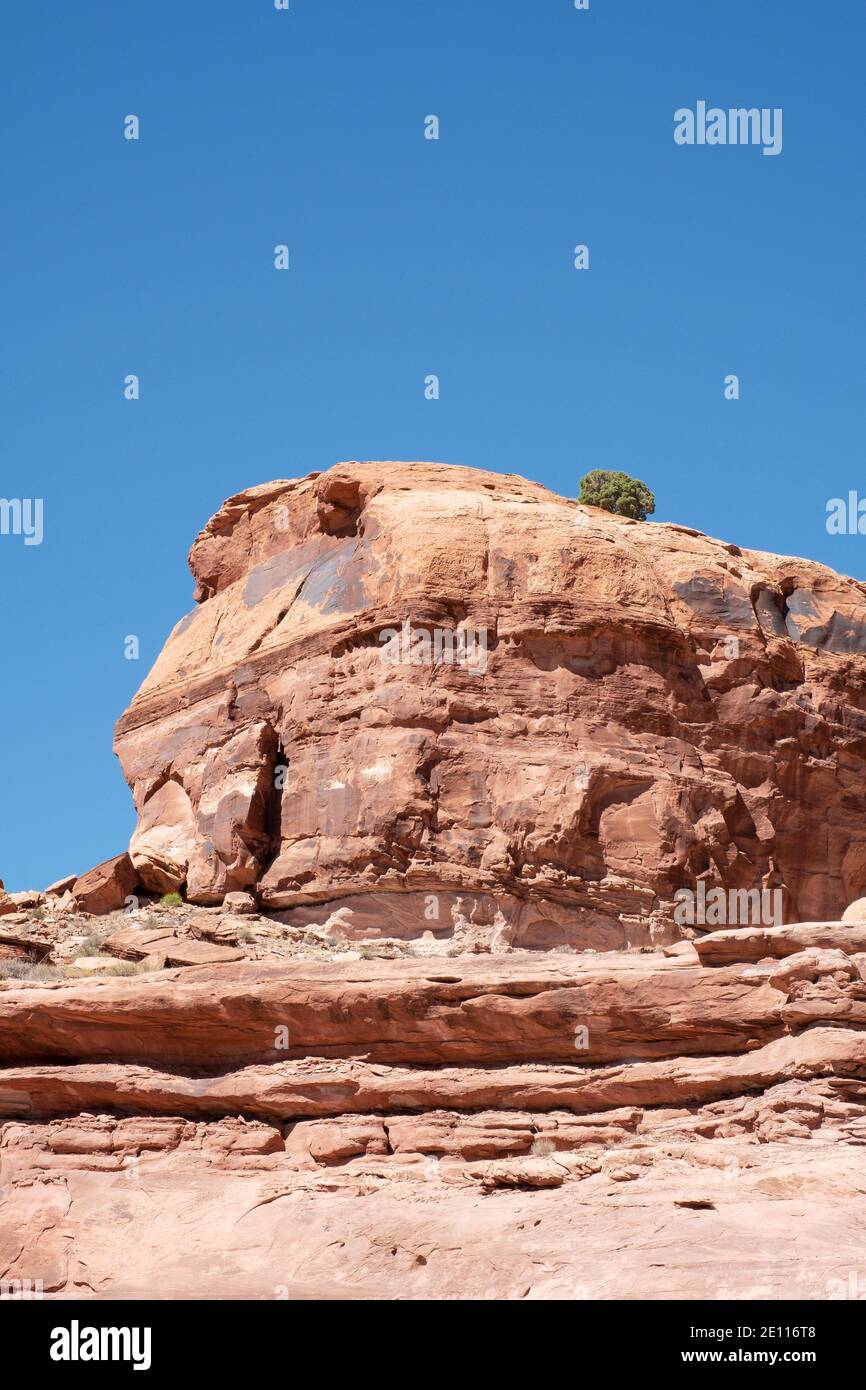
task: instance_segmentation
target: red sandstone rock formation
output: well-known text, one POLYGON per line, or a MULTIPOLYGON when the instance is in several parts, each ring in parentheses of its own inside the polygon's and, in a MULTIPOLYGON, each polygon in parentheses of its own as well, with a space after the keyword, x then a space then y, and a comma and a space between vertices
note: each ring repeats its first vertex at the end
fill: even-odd
POLYGON ((746 551, 680 526, 631 521, 577 505, 521 478, 435 464, 351 463, 318 475, 255 487, 225 503, 191 548, 198 606, 181 620, 117 730, 116 747, 140 814, 130 853, 141 883, 158 893, 183 886, 191 902, 219 903, 230 890, 249 889, 299 923, 331 919, 347 935, 435 936, 538 949, 564 943, 605 949, 675 938, 673 894, 698 883, 741 889, 779 888, 787 920, 833 918, 866 888, 866 679, 866 588, 811 562, 746 551), (423 645, 438 632, 441 644, 468 630, 486 634, 486 651, 470 643, 434 665, 423 645), (382 635, 408 622, 420 664, 394 664, 401 642, 382 635))
POLYGON ((636 523, 575 506, 522 479, 425 464, 350 464, 300 481, 269 484, 227 502, 192 547, 199 607, 180 623, 118 729, 117 747, 140 813, 130 852, 44 894, 0 895, 0 1280, 36 1280, 55 1298, 829 1298, 859 1266, 866 1226, 858 1199, 866 1180, 866 912, 854 899, 866 889, 864 806, 866 589, 811 563, 742 551, 679 527, 636 523), (673 893, 697 885, 784 894, 787 924, 759 923, 677 940, 673 893), (151 894, 185 886, 188 904, 88 918, 121 908, 140 883, 151 894))

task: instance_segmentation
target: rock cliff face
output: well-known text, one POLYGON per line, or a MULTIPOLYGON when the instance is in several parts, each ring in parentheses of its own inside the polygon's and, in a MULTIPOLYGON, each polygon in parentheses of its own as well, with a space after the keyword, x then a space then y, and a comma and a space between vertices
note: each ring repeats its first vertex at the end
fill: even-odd
POLYGON ((183 887, 191 903, 218 904, 230 890, 248 889, 296 925, 324 924, 343 937, 435 937, 478 946, 618 948, 675 939, 674 895, 680 888, 779 889, 786 920, 834 918, 866 889, 866 587, 814 563, 740 549, 679 526, 628 521, 566 500, 521 478, 428 463, 349 463, 300 480, 269 483, 231 498, 201 532, 190 553, 198 604, 179 624, 117 729, 116 747, 140 816, 129 852, 141 883, 158 892, 183 887))
POLYGON ((0 1291, 37 1285, 63 1298, 845 1298, 866 1237, 866 1067, 866 901, 851 903, 865 888, 866 590, 812 563, 741 551, 680 527, 633 523, 577 506, 521 479, 427 464, 351 464, 299 481, 268 484, 227 502, 192 547, 198 606, 178 627, 117 730, 117 747, 140 814, 129 852, 35 893, 0 894, 0 1291), (676 891, 779 892, 787 920, 677 937, 676 891), (185 900, 137 906, 139 883, 156 893, 185 886, 185 900))

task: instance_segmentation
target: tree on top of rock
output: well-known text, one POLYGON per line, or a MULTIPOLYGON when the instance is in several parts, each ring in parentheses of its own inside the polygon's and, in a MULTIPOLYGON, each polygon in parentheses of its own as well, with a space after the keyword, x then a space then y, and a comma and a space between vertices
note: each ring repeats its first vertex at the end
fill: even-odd
POLYGON ((612 513, 643 521, 655 510, 655 497, 645 484, 622 471, 594 470, 581 478, 579 502, 598 507, 612 513))

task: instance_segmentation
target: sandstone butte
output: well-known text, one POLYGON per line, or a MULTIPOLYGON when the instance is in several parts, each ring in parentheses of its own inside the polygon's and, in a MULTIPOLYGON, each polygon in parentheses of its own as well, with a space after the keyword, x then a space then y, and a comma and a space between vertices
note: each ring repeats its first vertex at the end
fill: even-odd
POLYGON ((741 549, 677 525, 633 522, 573 503, 519 477, 425 463, 349 463, 302 479, 265 484, 229 499, 196 539, 190 557, 197 597, 117 727, 116 748, 139 815, 129 851, 36 894, 0 894, 0 1291, 40 1280, 46 1296, 62 1298, 437 1299, 824 1299, 848 1296, 866 1238, 866 949, 866 887, 866 587, 814 563, 741 549), (783 922, 680 926, 675 894, 700 888, 778 892, 783 922))

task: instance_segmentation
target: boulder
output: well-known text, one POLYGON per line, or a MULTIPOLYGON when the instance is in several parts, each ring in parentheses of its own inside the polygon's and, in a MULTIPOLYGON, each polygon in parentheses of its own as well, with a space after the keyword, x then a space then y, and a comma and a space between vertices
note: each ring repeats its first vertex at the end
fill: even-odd
POLYGON ((167 966, 217 965, 244 960, 245 954, 242 950, 192 938, 177 937, 172 942, 161 942, 157 949, 157 954, 165 956, 167 966))
POLYGON ((254 914, 258 912, 258 906, 254 896, 250 893, 234 891, 227 894, 223 904, 225 911, 240 914, 254 914))
POLYGON ((72 890, 74 901, 80 909, 94 915, 100 915, 120 910, 137 885, 137 875, 128 853, 123 853, 99 864, 75 881, 72 890))
POLYGON ((9 899, 14 906, 14 911, 27 911, 35 909, 44 905, 46 900, 44 893, 37 890, 25 890, 9 894, 9 899))
POLYGON ((46 898, 51 897, 62 898, 73 889, 78 876, 73 874, 60 879, 48 886, 44 891, 46 898))

